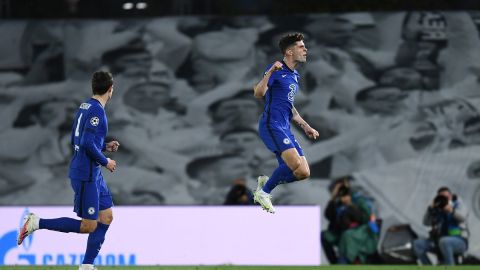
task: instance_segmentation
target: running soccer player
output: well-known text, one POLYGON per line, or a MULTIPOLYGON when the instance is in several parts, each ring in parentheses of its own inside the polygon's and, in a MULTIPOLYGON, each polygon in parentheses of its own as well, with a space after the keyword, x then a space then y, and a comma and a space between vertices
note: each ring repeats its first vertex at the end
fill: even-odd
POLYGON ((27 236, 39 229, 44 229, 61 232, 88 233, 89 235, 84 259, 78 270, 90 270, 97 269, 92 265, 105 239, 105 235, 113 219, 112 210, 113 203, 111 194, 101 174, 101 166, 105 166, 111 173, 116 170, 116 162, 103 154, 102 150, 113 152, 118 150, 119 144, 116 140, 105 144, 105 137, 108 131, 107 118, 104 109, 107 102, 111 99, 113 91, 113 78, 109 72, 97 71, 92 76, 92 87, 93 97, 81 104, 78 110, 72 127, 71 142, 74 152, 70 166, 69 175, 75 195, 74 200, 74 211, 81 220, 65 217, 53 219, 43 219, 31 212, 27 215, 18 235, 17 244, 20 245, 27 236))
POLYGON ((295 68, 299 63, 306 63, 307 50, 305 46, 303 34, 296 33, 283 36, 278 43, 283 56, 283 61, 277 61, 267 67, 263 78, 254 87, 254 95, 258 98, 264 98, 265 103, 264 110, 259 121, 259 134, 267 148, 276 155, 279 165, 269 177, 262 175, 258 177, 258 184, 254 194, 254 201, 259 203, 266 212, 275 213, 272 203, 270 194, 277 185, 305 179, 310 176, 310 169, 301 147, 290 130, 290 121, 293 120, 305 133, 310 139, 316 139, 319 135, 318 131, 312 128, 299 114, 294 105, 294 98, 299 88, 299 74, 295 68))

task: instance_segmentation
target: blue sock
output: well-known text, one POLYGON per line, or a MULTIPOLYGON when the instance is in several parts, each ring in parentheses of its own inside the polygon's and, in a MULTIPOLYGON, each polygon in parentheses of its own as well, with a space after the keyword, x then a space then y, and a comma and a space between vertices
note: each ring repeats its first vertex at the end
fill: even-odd
POLYGON ((285 163, 281 163, 274 171, 267 182, 266 183, 263 188, 263 191, 267 193, 271 193, 271 192, 277 185, 285 183, 289 183, 297 180, 293 173, 293 172, 285 163))
POLYGON ((94 261, 98 254, 105 239, 105 235, 109 227, 110 226, 99 222, 98 221, 97 226, 97 227, 95 231, 89 234, 85 256, 83 260, 83 264, 93 264, 94 261))
POLYGON ((40 219, 39 222, 39 229, 44 229, 61 232, 67 233, 72 232, 78 233, 80 232, 80 228, 81 220, 73 219, 74 218, 61 217, 63 218, 49 219, 40 219))

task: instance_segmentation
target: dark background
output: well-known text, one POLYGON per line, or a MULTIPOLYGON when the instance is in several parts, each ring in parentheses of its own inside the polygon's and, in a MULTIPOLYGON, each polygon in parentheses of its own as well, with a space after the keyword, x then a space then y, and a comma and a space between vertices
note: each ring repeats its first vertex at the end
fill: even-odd
POLYGON ((243 0, 239 1, 231 0, 0 0, 0 18, 13 19, 17 18, 21 19, 32 18, 36 19, 73 18, 128 18, 175 15, 241 15, 256 14, 276 15, 297 14, 316 12, 374 11, 415 10, 480 10, 480 1, 470 0, 294 0, 243 0), (127 2, 133 3, 144 2, 148 7, 144 9, 123 10, 122 5, 127 2))

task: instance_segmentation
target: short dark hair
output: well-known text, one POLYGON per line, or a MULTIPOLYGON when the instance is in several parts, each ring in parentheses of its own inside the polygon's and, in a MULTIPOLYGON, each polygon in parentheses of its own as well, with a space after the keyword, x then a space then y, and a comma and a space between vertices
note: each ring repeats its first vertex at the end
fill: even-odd
POLYGON ((451 194, 452 193, 450 189, 446 186, 444 186, 440 187, 437 191, 437 194, 443 192, 447 191, 448 192, 451 194))
POLYGON ((113 78, 111 73, 106 71, 97 71, 93 73, 92 78, 92 91, 94 95, 102 95, 106 93, 113 84, 113 78))
POLYGON ((284 53, 285 55, 286 50, 291 46, 295 44, 297 41, 301 41, 304 40, 304 35, 301 33, 289 33, 282 37, 279 41, 279 47, 283 55, 284 53))

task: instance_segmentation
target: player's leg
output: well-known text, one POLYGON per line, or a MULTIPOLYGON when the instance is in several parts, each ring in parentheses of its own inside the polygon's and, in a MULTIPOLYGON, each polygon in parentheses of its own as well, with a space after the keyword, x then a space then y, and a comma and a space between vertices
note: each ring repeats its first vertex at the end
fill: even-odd
POLYGON ((98 221, 95 221, 97 225, 95 230, 90 233, 87 241, 87 245, 83 262, 79 269, 82 270, 90 269, 94 269, 93 266, 96 257, 97 257, 102 245, 105 240, 105 236, 113 219, 112 208, 101 210, 100 212, 98 221))
POLYGON ((99 193, 99 197, 98 199, 100 212, 99 210, 98 220, 95 221, 96 229, 89 234, 84 260, 80 266, 79 270, 90 269, 94 269, 93 266, 94 261, 98 254, 105 239, 106 232, 108 231, 109 227, 113 220, 113 213, 112 209, 113 203, 112 197, 101 175, 97 181, 99 193))
POLYGON ((17 237, 17 244, 21 245, 24 239, 35 231, 39 229, 45 229, 62 232, 66 233, 71 232, 79 233, 81 221, 76 219, 65 217, 53 219, 43 219, 33 213, 29 213, 24 219, 24 222, 21 228, 17 237))
POLYGON ((283 139, 277 148, 281 150, 281 155, 276 155, 279 165, 270 178, 264 185, 263 189, 266 193, 270 193, 278 184, 289 183, 299 180, 304 180, 310 176, 310 170, 302 149, 295 138, 295 136, 288 130, 283 130, 283 133, 279 137, 283 139))
POLYGON ((76 212, 78 217, 83 218, 80 220, 69 218, 45 219, 40 219, 39 225, 39 229, 43 229, 64 232, 90 233, 96 230, 99 207, 98 197, 99 195, 97 185, 95 181, 89 181, 71 180, 72 187, 75 193, 74 204, 74 212, 76 212))
MULTIPOLYGON (((27 236, 39 229, 44 229, 67 233, 71 232, 78 233, 89 233, 94 230, 95 230, 97 217, 90 218, 90 220, 81 220, 65 217, 50 219, 39 218, 35 213, 29 213, 25 218, 24 223, 19 232, 17 239, 17 244, 20 245, 27 236)), ((87 201, 86 199, 90 196, 98 196, 95 183, 91 182, 71 179, 71 185, 75 194, 74 205, 74 212, 76 212, 78 216, 83 218, 83 214, 91 210, 88 208, 98 208, 98 203, 90 207, 85 206, 87 201)))
POLYGON ((273 123, 268 123, 260 120, 259 127, 259 134, 262 140, 269 150, 271 150, 276 155, 279 165, 274 171, 268 180, 265 176, 260 176, 258 179, 258 183, 257 190, 254 194, 254 200, 260 203, 265 210, 272 213, 274 212, 270 194, 277 185, 284 183, 289 183, 298 180, 306 179, 310 174, 307 162, 303 156, 303 152, 295 137, 291 131, 281 126, 278 126, 273 123), (258 187, 262 187, 260 191, 258 187))
POLYGON ((297 180, 302 180, 307 179, 310 175, 310 171, 308 163, 304 155, 300 156, 296 148, 286 149, 282 154, 282 159, 284 160, 288 167, 292 172, 296 179, 297 180))

